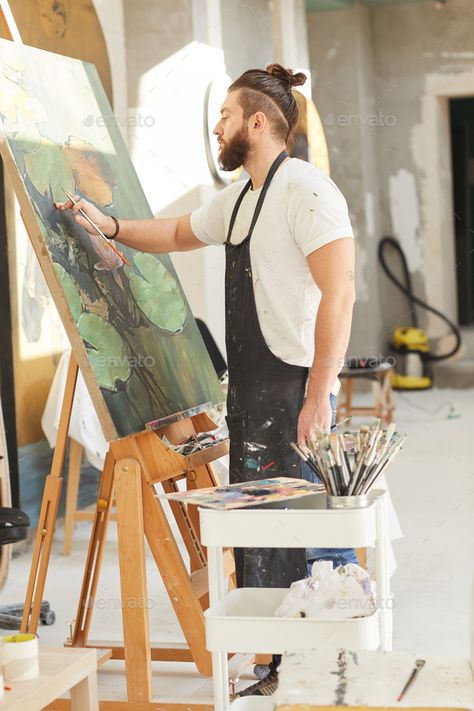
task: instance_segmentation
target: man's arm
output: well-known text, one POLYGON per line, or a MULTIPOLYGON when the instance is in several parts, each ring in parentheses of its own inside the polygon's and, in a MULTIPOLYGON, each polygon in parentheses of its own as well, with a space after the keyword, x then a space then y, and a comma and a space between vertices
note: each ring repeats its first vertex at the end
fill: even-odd
MULTIPOLYGON (((143 252, 166 253, 191 250, 207 246, 195 236, 190 225, 190 214, 177 218, 130 220, 120 220, 120 229, 116 241, 143 252)), ((106 235, 114 234, 116 227, 114 220, 109 216, 104 214, 90 202, 75 196, 78 201, 75 205, 70 201, 55 204, 57 208, 64 211, 70 209, 77 223, 83 227, 91 234, 96 234, 95 230, 79 212, 81 208, 88 216, 102 231, 106 235)))
POLYGON ((315 426, 329 431, 331 422, 331 411, 329 398, 333 384, 343 364, 350 337, 353 304, 355 300, 354 275, 354 240, 348 237, 335 240, 308 255, 307 260, 312 275, 322 295, 317 314, 315 329, 315 351, 313 363, 309 375, 306 400, 299 417, 298 428, 298 442, 301 447, 306 447, 306 441, 310 439, 315 426))

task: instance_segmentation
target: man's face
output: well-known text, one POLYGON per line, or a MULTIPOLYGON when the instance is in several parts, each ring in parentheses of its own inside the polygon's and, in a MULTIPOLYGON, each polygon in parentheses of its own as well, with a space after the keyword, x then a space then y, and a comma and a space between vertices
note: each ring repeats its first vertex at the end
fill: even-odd
POLYGON ((243 111, 237 100, 238 91, 233 91, 228 94, 224 103, 221 108, 221 119, 215 127, 213 132, 217 137, 220 149, 218 156, 219 163, 221 168, 226 171, 232 171, 242 166, 248 157, 251 148, 250 143, 247 123, 243 117, 243 111))

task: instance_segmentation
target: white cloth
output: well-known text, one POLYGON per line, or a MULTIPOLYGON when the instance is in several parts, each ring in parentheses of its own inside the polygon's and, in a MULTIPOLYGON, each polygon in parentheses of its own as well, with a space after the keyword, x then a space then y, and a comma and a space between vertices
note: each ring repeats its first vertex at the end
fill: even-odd
MULTIPOLYGON (((288 363, 303 366, 311 366, 313 361, 315 321, 321 294, 313 279, 306 260, 308 255, 328 243, 341 238, 354 236, 345 198, 332 180, 319 169, 300 159, 290 159, 280 166, 273 179, 254 230, 250 245, 253 281, 258 318, 265 341, 273 354, 288 363)), ((221 245, 225 242, 233 208, 246 181, 240 181, 225 188, 208 203, 191 213, 191 228, 196 237, 207 244, 221 245)), ((232 243, 239 243, 246 237, 261 188, 254 191, 249 190, 243 199, 231 237, 232 243)), ((338 391, 337 382, 332 392, 338 391)))
MULTIPOLYGON (((79 370, 76 386, 68 435, 84 447, 86 457, 90 464, 100 470, 102 469, 106 453, 109 445, 105 439, 95 410, 84 382, 81 372, 79 370)), ((70 351, 65 351, 62 355, 53 380, 41 421, 41 425, 51 447, 54 448, 56 442, 70 356, 70 351)))

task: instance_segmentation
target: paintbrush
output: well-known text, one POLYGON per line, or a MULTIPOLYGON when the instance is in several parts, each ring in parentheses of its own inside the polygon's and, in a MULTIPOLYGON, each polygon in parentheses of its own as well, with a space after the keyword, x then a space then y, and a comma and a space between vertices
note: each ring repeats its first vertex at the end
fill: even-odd
POLYGON ((290 444, 291 447, 305 463, 307 463, 314 473, 319 476, 319 471, 314 462, 309 456, 305 454, 305 453, 296 443, 292 442, 290 444))
POLYGON ((361 483, 366 480, 368 473, 372 469, 377 452, 377 448, 380 441, 383 435, 383 432, 377 429, 376 432, 360 473, 360 476, 356 486, 356 491, 359 495, 361 487, 361 483))
POLYGON ((393 460, 396 455, 402 447, 406 439, 407 435, 405 434, 397 441, 390 454, 388 457, 375 472, 371 477, 370 481, 364 484, 364 488, 362 493, 366 493, 372 487, 376 480, 389 465, 393 460))
POLYGON ((363 482, 359 482, 359 488, 362 488, 363 484, 371 479, 372 475, 384 460, 388 454, 391 444, 392 437, 395 431, 396 427, 394 423, 391 423, 378 442, 377 447, 377 451, 373 460, 372 464, 365 474, 363 482))
POLYGON ((406 692, 410 687, 412 685, 418 674, 425 665, 426 661, 423 659, 416 659, 415 666, 410 675, 405 685, 396 700, 397 702, 401 701, 406 692))
POLYGON ((325 464, 327 476, 330 484, 330 493, 335 496, 339 495, 338 482, 335 466, 335 462, 331 450, 328 446, 324 451, 323 461, 325 464))
POLYGON ((329 433, 329 446, 334 458, 335 466, 334 464, 337 481, 337 485, 338 491, 341 495, 345 488, 343 471, 342 466, 342 461, 340 453, 339 444, 339 439, 337 433, 329 433))
POLYGON ((291 441, 290 446, 298 455, 304 462, 308 464, 314 474, 322 481, 324 486, 327 492, 329 487, 329 483, 327 479, 323 470, 323 467, 319 468, 311 457, 305 454, 301 448, 295 443, 291 441))
POLYGON ((352 482, 350 489, 350 494, 354 495, 358 495, 361 481, 364 479, 367 471, 373 463, 373 459, 376 451, 376 446, 382 435, 382 431, 379 431, 379 427, 375 425, 369 433, 365 441, 365 448, 364 456, 361 457, 360 464, 352 482))
MULTIPOLYGON (((103 239, 107 244, 121 259, 127 266, 130 266, 129 262, 126 259, 114 246, 109 239, 101 230, 93 220, 91 220, 84 210, 80 207, 78 211, 85 220, 90 224, 103 239)), ((71 193, 62 188, 64 192, 75 206, 78 202, 71 193)))
POLYGON ((350 461, 347 449, 346 441, 343 434, 338 434, 339 443, 339 447, 342 454, 343 473, 344 485, 344 492, 346 492, 350 482, 351 476, 351 470, 350 461))

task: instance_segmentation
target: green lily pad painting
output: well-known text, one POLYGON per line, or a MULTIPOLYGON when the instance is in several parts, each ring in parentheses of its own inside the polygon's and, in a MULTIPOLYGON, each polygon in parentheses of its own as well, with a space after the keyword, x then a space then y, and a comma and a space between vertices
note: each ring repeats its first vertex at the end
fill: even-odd
POLYGON ((152 322, 164 330, 174 333, 179 333, 184 328, 187 312, 186 304, 180 287, 177 281, 167 269, 153 255, 141 253, 135 256, 134 263, 143 276, 143 278, 133 273, 130 276, 130 287, 133 295, 140 309, 152 322))
POLYGON ((67 299, 74 321, 77 321, 82 311, 82 303, 75 283, 73 279, 63 266, 57 263, 53 263, 55 268, 63 290, 67 299))
POLYGON ((80 334, 85 344, 89 359, 95 376, 100 386, 111 391, 117 391, 119 382, 124 382, 129 378, 131 371, 129 364, 129 354, 118 331, 101 316, 91 313, 83 313, 79 318, 77 325, 80 334))
POLYGON ((62 187, 71 185, 72 177, 72 172, 66 160, 64 151, 53 142, 42 138, 40 143, 36 150, 25 155, 25 169, 26 173, 39 193, 45 195, 49 191, 54 201, 62 201, 66 198, 62 187))
POLYGON ((81 196, 106 213, 125 219, 154 219, 94 66, 81 61, 0 39, 0 152, 15 190, 29 234, 85 380, 107 440, 140 432, 150 423, 175 415, 183 417, 223 400, 221 388, 169 255, 145 254, 114 242, 129 264, 127 266, 99 236, 89 235, 68 213, 57 210, 54 203, 65 199, 63 188, 81 196))

